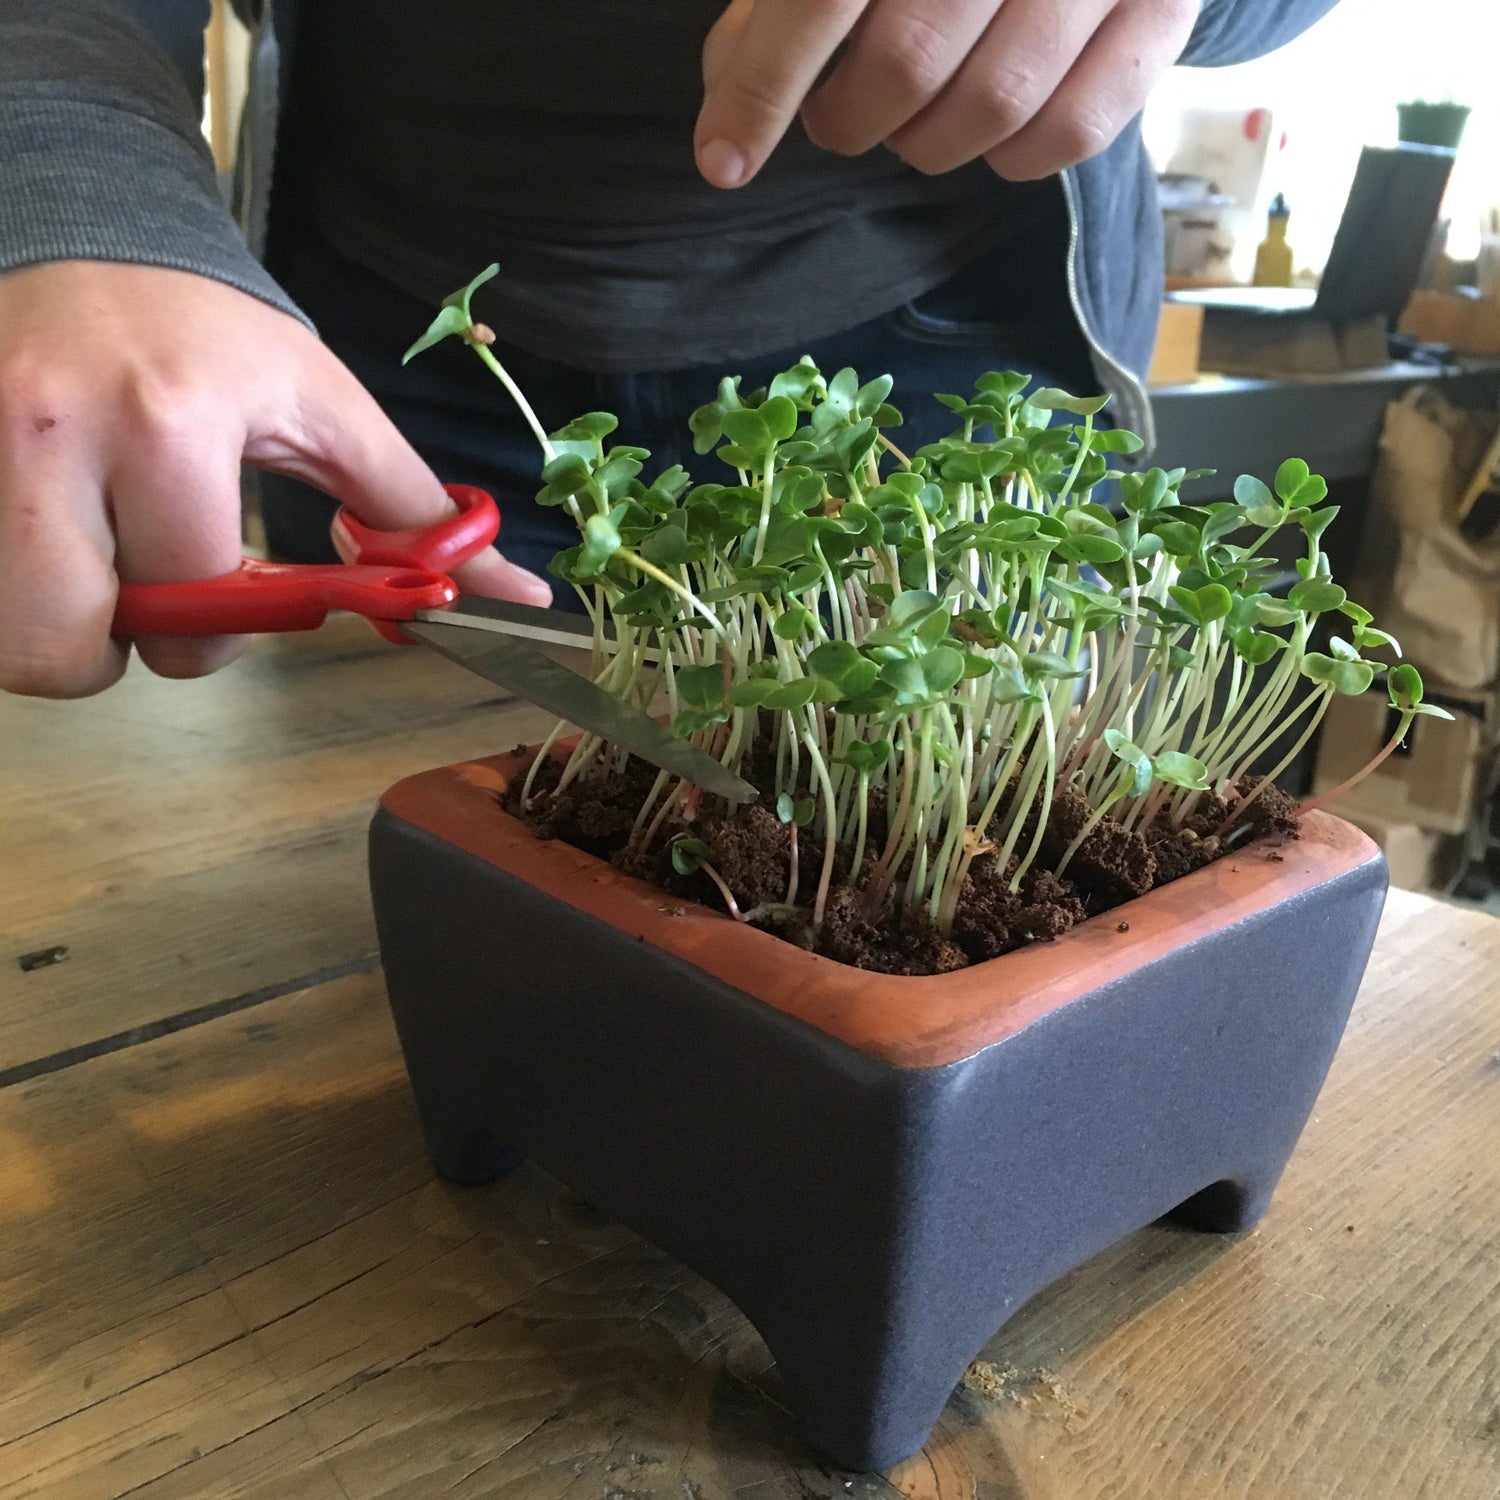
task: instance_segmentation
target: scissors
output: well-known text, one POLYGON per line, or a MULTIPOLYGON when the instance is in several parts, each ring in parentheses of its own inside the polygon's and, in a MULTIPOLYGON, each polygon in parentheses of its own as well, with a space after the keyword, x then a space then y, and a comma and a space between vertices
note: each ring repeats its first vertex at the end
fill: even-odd
POLYGON ((329 565, 281 564, 246 558, 233 572, 197 582, 121 585, 113 623, 114 635, 181 637, 301 631, 318 628, 333 609, 364 616, 382 637, 399 644, 422 643, 489 681, 734 804, 755 799, 757 791, 712 756, 673 736, 667 727, 529 645, 526 639, 587 648, 594 638, 588 621, 563 612, 462 595, 448 574, 492 544, 499 531, 500 514, 490 494, 472 486, 445 486, 458 512, 427 528, 388 532, 371 529, 341 508, 338 520, 354 551, 353 562, 329 565))

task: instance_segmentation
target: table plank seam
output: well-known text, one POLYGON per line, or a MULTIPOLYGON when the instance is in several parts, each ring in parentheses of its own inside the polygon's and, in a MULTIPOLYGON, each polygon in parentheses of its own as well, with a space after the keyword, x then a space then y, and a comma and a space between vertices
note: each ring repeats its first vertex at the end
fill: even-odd
POLYGON ((378 969, 381 955, 376 951, 216 1001, 208 1002, 146 1023, 0 1070, 0 1090, 227 1016, 300 991, 309 990, 339 979, 378 969))

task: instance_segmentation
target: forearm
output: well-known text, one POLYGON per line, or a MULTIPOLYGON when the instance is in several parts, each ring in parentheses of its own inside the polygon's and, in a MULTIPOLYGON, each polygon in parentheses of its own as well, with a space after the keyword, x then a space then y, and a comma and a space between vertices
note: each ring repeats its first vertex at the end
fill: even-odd
POLYGON ((1337 0, 1204 0, 1189 43, 1178 61, 1187 66, 1223 66, 1248 61, 1273 51, 1295 38, 1333 8, 1337 0))
POLYGON ((7 0, 0 14, 0 272, 48 261, 75 259, 120 261, 194 271, 246 291, 288 312, 296 309, 251 256, 221 201, 211 159, 200 131, 202 28, 209 10, 205 0, 7 0))

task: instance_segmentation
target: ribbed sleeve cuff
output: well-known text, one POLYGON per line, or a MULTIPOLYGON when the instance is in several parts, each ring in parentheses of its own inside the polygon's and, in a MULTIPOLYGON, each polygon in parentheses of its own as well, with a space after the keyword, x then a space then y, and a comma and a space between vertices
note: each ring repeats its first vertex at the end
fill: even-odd
POLYGON ((98 260, 157 266, 197 273, 240 289, 313 326, 253 257, 220 198, 210 159, 167 127, 123 106, 56 96, 44 85, 0 91, 0 272, 62 259, 98 260))

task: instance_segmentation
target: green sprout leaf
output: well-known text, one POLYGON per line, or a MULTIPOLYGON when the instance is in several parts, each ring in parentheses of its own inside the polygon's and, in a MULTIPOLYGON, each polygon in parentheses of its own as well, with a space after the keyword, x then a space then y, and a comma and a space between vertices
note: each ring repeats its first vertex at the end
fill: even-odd
POLYGON ((1233 597, 1227 588, 1217 583, 1210 583, 1195 589, 1184 585, 1172 585, 1168 591, 1170 596, 1194 624, 1204 627, 1229 615, 1233 605, 1233 597))
POLYGON ((792 604, 776 620, 772 628, 773 635, 784 641, 795 641, 814 626, 816 618, 811 610, 799 604, 792 604))
POLYGON ((1153 763, 1155 778, 1176 786, 1193 790, 1209 790, 1208 768, 1199 760, 1189 755, 1174 751, 1163 751, 1157 755, 1153 763))
POLYGON ((771 444, 772 438, 768 423, 759 408, 743 408, 723 413, 721 420, 723 433, 732 443, 750 452, 758 454, 771 444))
POLYGON ((803 677, 784 682, 771 678, 751 679, 736 685, 730 692, 729 701, 733 706, 763 708, 775 711, 791 711, 804 707, 819 697, 822 684, 814 677, 803 677))
POLYGON ((843 698, 854 698, 869 690, 880 674, 880 664, 863 656, 849 641, 837 640, 822 643, 807 654, 807 666, 810 673, 835 685, 843 698))
POLYGON ((1124 428, 1109 428, 1095 433, 1092 440, 1092 452, 1107 453, 1130 455, 1142 450, 1144 442, 1138 435, 1124 428))
POLYGON ((707 844, 700 839, 689 837, 681 837, 674 841, 671 847, 671 858, 674 870, 680 875, 686 876, 696 873, 709 852, 707 844))
POLYGON ((1233 632, 1231 639, 1237 653, 1251 666, 1258 667, 1270 661, 1287 644, 1282 638, 1270 633, 1256 631, 1247 627, 1233 632))
POLYGON ((1020 668, 1027 678, 1032 680, 1077 678, 1086 675, 1087 668, 1070 663, 1065 657, 1055 652, 1041 651, 1031 651, 1021 657, 1019 663, 1020 668))
POLYGON ((680 710, 671 722, 671 733, 678 738, 685 738, 728 720, 730 714, 726 708, 720 707, 712 709, 701 709, 687 708, 680 710))
POLYGON ((578 554, 577 567, 582 576, 591 576, 601 571, 623 544, 613 516, 596 514, 588 517, 584 527, 585 541, 578 554))
POLYGON ((1097 414, 1108 402, 1108 396, 1078 397, 1056 388, 1043 387, 1032 392, 1027 399, 1031 406, 1044 411, 1064 411, 1081 416, 1091 416, 1097 414))
POLYGON ((815 814, 816 808, 815 798, 808 796, 795 800, 790 793, 783 791, 778 796, 776 802, 776 815, 781 822, 800 828, 809 826, 815 814))
POLYGON ((1388 691, 1391 705, 1400 712, 1416 716, 1428 716, 1452 721, 1453 715, 1441 707, 1423 702, 1424 687, 1420 674, 1415 667, 1408 663, 1404 663, 1390 670, 1387 679, 1388 691))
POLYGON ((946 693, 965 676, 965 654, 953 647, 944 645, 935 647, 920 658, 921 672, 929 693, 935 698, 946 693))
POLYGON ((854 415, 859 392, 858 377, 852 368, 845 367, 837 372, 835 376, 828 382, 826 399, 824 405, 832 417, 848 419, 854 415))
POLYGON ((1104 731, 1103 739, 1113 755, 1129 767, 1133 774, 1129 789, 1129 796, 1142 796, 1149 790, 1153 776, 1153 769, 1150 757, 1119 730, 1111 728, 1104 731))
POLYGON ((407 349, 400 362, 404 365, 416 355, 430 348, 447 337, 466 334, 473 325, 470 304, 474 291, 499 273, 499 264, 491 264, 474 277, 468 284, 445 299, 438 313, 424 334, 407 349))
POLYGON ((887 738, 874 741, 854 741, 843 751, 833 757, 836 762, 848 765, 858 772, 869 775, 883 767, 891 757, 893 750, 892 742, 887 738))
POLYGON ((1357 696, 1368 690, 1374 678, 1375 669, 1371 664, 1360 661, 1346 661, 1323 653, 1309 652, 1304 657, 1300 667, 1302 674, 1314 682, 1331 687, 1338 695, 1357 696))
POLYGON ((1276 492, 1288 508, 1310 508, 1318 505, 1327 496, 1327 482, 1320 476, 1311 474, 1307 464, 1301 458, 1288 458, 1278 469, 1275 479, 1276 492))
POLYGON ((675 681, 678 697, 685 703, 697 709, 710 709, 719 707, 724 702, 725 692, 723 668, 717 664, 683 667, 676 670, 675 681))
POLYGON ((1285 510, 1265 484, 1253 475, 1241 474, 1235 482, 1233 490, 1235 500, 1244 510, 1246 520, 1252 525, 1264 528, 1279 526, 1285 519, 1285 510))
POLYGON ((1288 593, 1288 601, 1295 609, 1309 616, 1341 609, 1347 598, 1345 590, 1323 578, 1310 578, 1298 583, 1288 593))
POLYGON ((444 305, 426 330, 403 354, 401 362, 404 366, 418 354, 430 348, 450 336, 463 334, 471 325, 471 320, 465 312, 458 308, 444 305))
POLYGON ((810 398, 822 395, 827 390, 817 364, 808 356, 803 356, 796 365, 773 378, 769 387, 770 398, 785 397, 800 406, 811 405, 810 398))

